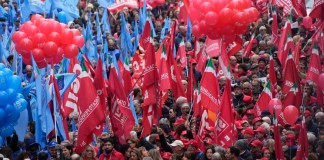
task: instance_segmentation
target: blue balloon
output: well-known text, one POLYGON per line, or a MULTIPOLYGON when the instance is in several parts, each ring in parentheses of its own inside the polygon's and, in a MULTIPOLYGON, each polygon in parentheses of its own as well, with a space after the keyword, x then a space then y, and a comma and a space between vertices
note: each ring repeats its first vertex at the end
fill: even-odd
POLYGON ((6 124, 0 128, 0 136, 4 137, 8 137, 9 136, 14 132, 14 126, 13 128, 12 124, 6 124))
POLYGON ((0 63, 0 70, 1 70, 7 67, 2 63, 0 63))
POLYGON ((6 113, 5 122, 10 123, 16 123, 20 116, 20 112, 14 108, 13 109, 12 111, 8 113, 7 111, 6 113))
POLYGON ((24 94, 18 93, 16 97, 16 101, 17 100, 22 98, 23 99, 26 98, 22 95, 24 94))
POLYGON ((1 107, 0 109, 0 121, 2 121, 5 117, 5 112, 1 107))
POLYGON ((9 96, 7 92, 5 91, 0 91, 0 106, 6 106, 8 103, 7 104, 9 96))
POLYGON ((8 78, 8 86, 6 87, 14 89, 16 92, 21 92, 22 90, 21 79, 20 77, 16 75, 12 75, 12 76, 8 78))
POLYGON ((4 67, 3 72, 6 72, 4 73, 8 76, 6 77, 10 77, 14 74, 13 73, 9 68, 5 68, 4 67))
POLYGON ((59 22, 67 24, 67 20, 66 15, 64 11, 60 11, 62 12, 59 12, 57 16, 59 21, 59 22))
POLYGON ((7 103, 9 104, 13 104, 11 103, 15 102, 17 94, 17 93, 14 89, 10 88, 6 90, 7 93, 9 97, 8 96, 7 103))
POLYGON ((8 88, 7 85, 7 77, 5 73, 6 72, 0 71, 0 89, 2 90, 6 88, 8 88))
POLYGON ((20 99, 16 101, 13 105, 17 111, 18 110, 20 112, 26 109, 28 104, 27 105, 27 101, 24 99, 20 99))

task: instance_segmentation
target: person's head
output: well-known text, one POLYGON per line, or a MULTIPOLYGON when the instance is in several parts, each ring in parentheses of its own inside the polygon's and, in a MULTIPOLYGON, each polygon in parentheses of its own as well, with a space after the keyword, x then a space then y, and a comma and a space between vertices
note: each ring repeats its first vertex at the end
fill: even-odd
POLYGON ((240 85, 235 85, 234 88, 234 95, 237 96, 242 95, 242 89, 240 85))
POLYGON ((146 147, 139 147, 138 151, 139 149, 139 153, 142 160, 144 157, 148 157, 149 155, 148 151, 144 148, 146 147))
POLYGON ((243 94, 250 95, 251 91, 252 88, 250 83, 248 82, 244 82, 242 85, 243 90, 243 94))
POLYGON ((113 37, 109 37, 108 40, 108 48, 112 50, 115 49, 116 43, 114 38, 113 37))
POLYGON ((96 152, 92 146, 88 145, 85 149, 82 155, 82 157, 89 159, 92 158, 96 156, 96 152))
POLYGON ((258 63, 259 69, 263 70, 266 69, 266 62, 265 58, 260 58, 258 61, 258 63))
POLYGON ((183 160, 193 160, 195 157, 195 153, 191 151, 185 151, 183 156, 182 159, 183 160))
POLYGON ((174 153, 179 154, 181 154, 183 151, 184 146, 183 142, 179 140, 175 140, 174 142, 170 144, 171 147, 174 153))
POLYGON ((317 145, 316 151, 319 155, 319 156, 323 157, 324 155, 324 140, 320 140, 317 145))
POLYGON ((257 154, 261 152, 261 149, 263 146, 262 142, 260 140, 256 139, 257 140, 253 140, 251 144, 251 151, 253 154, 257 154))
POLYGON ((206 150, 205 155, 207 160, 211 160, 212 158, 212 156, 215 152, 215 150, 213 146, 209 146, 211 147, 207 147, 206 150))
POLYGON ((60 146, 62 147, 63 156, 67 159, 69 159, 70 158, 73 151, 72 145, 71 145, 68 143, 64 143, 60 146))
POLYGON ((30 65, 26 65, 26 75, 29 77, 31 77, 33 72, 33 67, 30 65))
POLYGON ((186 36, 186 27, 183 25, 179 25, 179 32, 183 37, 186 36))
POLYGON ((17 158, 17 160, 26 160, 31 158, 31 156, 29 152, 23 151, 21 152, 20 152, 17 158))
POLYGON ((136 138, 132 138, 130 139, 126 142, 130 145, 131 149, 136 148, 137 144, 138 141, 140 141, 136 138))
POLYGON ((114 146, 113 142, 114 142, 112 138, 107 138, 109 139, 105 139, 103 145, 103 149, 106 154, 112 153, 111 152, 114 148, 114 146))
POLYGON ((266 134, 266 130, 262 127, 259 127, 255 130, 254 131, 257 139, 263 139, 266 134))
POLYGON ((187 89, 188 82, 185 80, 181 80, 184 90, 186 91, 187 89))
POLYGON ((48 144, 47 149, 51 157, 56 157, 57 155, 57 148, 56 148, 58 144, 56 143, 58 142, 53 141, 48 144))
POLYGON ((37 160, 45 160, 49 159, 49 154, 47 152, 41 151, 43 152, 39 152, 37 156, 37 160))
POLYGON ((238 147, 232 146, 230 148, 226 149, 226 153, 225 156, 227 160, 232 160, 239 157, 240 153, 240 149, 236 148, 238 147))
POLYGON ((149 152, 148 151, 150 158, 151 156, 153 160, 162 160, 162 158, 160 152, 156 149, 150 149, 149 152))
POLYGON ((235 56, 230 56, 230 64, 234 66, 235 65, 237 64, 237 60, 235 56))
POLYGON ((261 86, 260 85, 260 81, 258 80, 252 80, 251 85, 252 89, 255 90, 259 90, 261 86))
POLYGON ((262 40, 259 42, 259 49, 263 51, 265 51, 267 49, 266 42, 262 40))
POLYGON ((140 160, 141 159, 140 155, 140 151, 137 149, 135 148, 131 150, 130 153, 130 160, 140 160))
POLYGON ((259 31, 261 35, 265 35, 266 33, 266 27, 265 26, 261 26, 259 29, 259 31))
POLYGON ((235 142, 234 146, 240 150, 240 153, 244 152, 247 148, 248 146, 248 141, 245 139, 240 139, 235 142))
POLYGON ((269 149, 270 148, 264 147, 262 149, 263 157, 270 159, 271 157, 271 153, 269 149))
POLYGON ((156 21, 155 24, 155 30, 158 31, 158 32, 162 30, 162 23, 160 21, 156 21))
POLYGON ((242 63, 243 64, 239 64, 238 67, 238 74, 246 74, 248 70, 248 68, 246 64, 242 63))
POLYGON ((76 154, 72 154, 71 159, 72 160, 80 160, 80 155, 75 153, 76 154))
POLYGON ((190 111, 189 104, 187 103, 183 103, 181 106, 181 112, 183 116, 184 116, 188 115, 190 111))

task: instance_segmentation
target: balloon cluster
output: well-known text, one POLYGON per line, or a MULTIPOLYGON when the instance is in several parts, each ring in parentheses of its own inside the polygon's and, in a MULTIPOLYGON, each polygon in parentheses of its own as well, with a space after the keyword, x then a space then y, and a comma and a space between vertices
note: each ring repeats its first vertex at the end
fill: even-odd
POLYGON ((257 20, 259 15, 258 10, 254 7, 251 6, 251 0, 196 0, 190 2, 188 9, 188 14, 191 21, 193 25, 192 31, 195 36, 199 36, 203 34, 207 35, 209 38, 214 39, 231 35, 240 34, 244 33, 247 29, 249 24, 257 20))
POLYGON ((5 137, 9 136, 13 133, 14 129, 14 127, 13 127, 19 118, 20 116, 20 112, 26 109, 28 104, 24 97, 21 93, 22 89, 21 83, 21 79, 18 75, 13 75, 12 71, 10 69, 6 68, 4 64, 0 63, 0 136, 5 137))
POLYGON ((19 31, 14 32, 12 36, 12 40, 15 44, 15 48, 17 52, 21 54, 23 58, 23 62, 26 64, 32 64, 31 57, 31 52, 39 68, 43 68, 48 64, 54 63, 55 64, 59 63, 63 58, 63 56, 67 58, 74 58, 78 53, 79 48, 83 47, 84 43, 84 40, 79 30, 75 29, 69 29, 67 25, 59 22, 53 19, 46 19, 37 14, 32 16, 30 21, 27 22, 20 26, 19 31))
POLYGON ((275 112, 278 117, 279 122, 282 124, 289 123, 287 124, 294 125, 299 116, 299 112, 297 108, 298 107, 296 107, 292 105, 286 106, 284 109, 281 101, 277 98, 272 98, 274 99, 271 99, 268 105, 269 109, 269 111, 271 114, 271 115, 275 114, 272 112, 275 111, 275 112))

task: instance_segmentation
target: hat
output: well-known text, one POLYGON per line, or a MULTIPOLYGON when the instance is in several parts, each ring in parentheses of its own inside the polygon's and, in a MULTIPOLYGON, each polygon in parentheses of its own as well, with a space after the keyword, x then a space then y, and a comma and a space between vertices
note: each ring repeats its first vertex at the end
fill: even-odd
POLYGON ((263 144, 260 140, 256 139, 257 140, 253 140, 251 144, 252 146, 257 147, 262 147, 263 145, 263 144))
POLYGON ((181 135, 186 135, 187 133, 187 131, 185 130, 181 132, 181 135))
POLYGON ((206 142, 206 144, 207 144, 211 145, 215 143, 212 139, 208 139, 206 142))
POLYGON ((182 141, 180 140, 176 140, 170 144, 170 146, 175 147, 180 146, 182 149, 184 146, 184 145, 182 141))
POLYGON ((243 134, 254 135, 254 132, 252 128, 247 128, 242 131, 243 134))
POLYGON ((298 130, 302 127, 301 126, 300 124, 295 124, 295 125, 290 128, 293 129, 298 130))
POLYGON ((187 121, 185 119, 181 118, 177 118, 174 124, 175 125, 183 124, 187 121))
POLYGON ((215 131, 215 128, 213 127, 206 127, 206 130, 209 131, 215 131))
POLYGON ((190 59, 190 63, 194 64, 198 64, 197 63, 195 59, 190 59))
POLYGON ((269 148, 267 147, 263 147, 261 151, 264 152, 267 150, 269 150, 269 148))
POLYGON ((266 131, 263 127, 259 127, 255 130, 253 131, 255 132, 259 132, 265 134, 266 132, 266 131))
POLYGON ((235 147, 236 147, 241 150, 246 150, 248 146, 248 141, 245 139, 240 139, 235 142, 235 147))
POLYGON ((240 130, 243 129, 243 128, 240 121, 235 121, 235 127, 240 130))
POLYGON ((246 114, 249 115, 253 114, 254 116, 255 112, 253 109, 248 109, 250 110, 247 110, 246 114))
POLYGON ((164 160, 168 160, 172 157, 172 153, 168 152, 165 152, 161 154, 161 156, 164 160))
POLYGON ((246 96, 246 94, 243 98, 243 102, 247 104, 248 104, 252 103, 252 97, 250 96, 246 96))
POLYGON ((256 122, 261 121, 262 123, 262 119, 259 117, 257 117, 253 119, 252 124, 254 125, 256 122))
POLYGON ((196 148, 198 148, 198 142, 196 140, 192 139, 185 145, 187 146, 191 145, 196 148))
POLYGON ((295 143, 295 135, 293 134, 288 134, 286 138, 286 145, 289 146, 289 147, 294 145, 295 143))
POLYGON ((57 142, 53 141, 49 142, 49 144, 47 146, 50 148, 56 147, 58 144, 57 142))
POLYGON ((187 103, 182 103, 181 106, 181 108, 185 106, 188 106, 189 108, 189 104, 187 103))
POLYGON ((306 118, 308 117, 311 116, 311 112, 307 110, 304 112, 305 119, 306 118))

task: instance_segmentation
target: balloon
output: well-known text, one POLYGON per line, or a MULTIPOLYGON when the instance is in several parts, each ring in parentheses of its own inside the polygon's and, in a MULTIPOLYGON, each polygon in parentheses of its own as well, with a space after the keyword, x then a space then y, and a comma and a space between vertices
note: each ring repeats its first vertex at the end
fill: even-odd
POLYGON ((13 105, 17 111, 18 110, 20 112, 26 109, 28 104, 27 105, 27 101, 24 99, 20 99, 16 101, 16 103, 15 101, 13 105))
POLYGON ((28 65, 32 65, 32 61, 30 57, 23 57, 22 61, 26 64, 28 65))
POLYGON ((55 55, 57 52, 58 47, 57 44, 51 41, 50 41, 46 43, 44 47, 44 53, 46 58, 50 58, 54 56, 55 56, 55 55))
POLYGON ((60 47, 59 46, 57 53, 52 59, 53 63, 56 64, 60 63, 61 62, 63 58, 64 50, 60 47))
POLYGON ((0 109, 0 121, 2 121, 5 117, 5 112, 1 107, 0 109))
MULTIPOLYGON (((47 65, 46 61, 44 59, 43 61, 37 62, 37 63, 38 68, 42 69, 40 68, 45 68, 47 65)), ((51 61, 50 60, 50 62, 51 62, 51 61)))
POLYGON ((44 22, 40 23, 39 27, 38 27, 40 31, 41 32, 46 35, 48 35, 52 32, 53 32, 54 29, 52 24, 46 21, 42 21, 44 22))
POLYGON ((66 29, 62 30, 61 36, 63 38, 61 40, 62 44, 71 44, 73 39, 73 32, 69 29, 66 29))
POLYGON ((84 41, 83 37, 81 36, 75 36, 74 35, 72 44, 74 44, 80 48, 82 48, 83 47, 85 42, 84 41))
POLYGON ((17 92, 13 89, 12 88, 8 88, 7 90, 6 88, 6 91, 8 95, 8 99, 7 100, 8 104, 10 104, 14 102, 16 97, 17 92))
POLYGON ((12 112, 7 113, 6 111, 6 115, 5 120, 7 123, 16 123, 20 116, 20 114, 18 110, 13 107, 14 108, 12 112))
POLYGON ((205 31, 207 30, 207 25, 205 20, 201 20, 199 23, 200 32, 201 30, 203 34, 204 32, 205 31))
POLYGON ((0 91, 0 106, 4 106, 7 105, 7 101, 9 97, 9 96, 6 91, 0 91))
POLYGON ((3 72, 6 74, 7 78, 12 76, 13 74, 13 73, 9 68, 5 68, 4 67, 3 72))
POLYGON ((207 25, 212 25, 210 26, 216 25, 218 20, 218 16, 216 12, 212 11, 208 12, 207 12, 204 18, 205 21, 208 22, 207 25))
POLYGON ((9 84, 6 86, 13 89, 17 92, 21 92, 22 90, 21 82, 21 78, 19 76, 15 75, 14 75, 8 78, 8 80, 7 84, 9 84))
POLYGON ((227 0, 211 0, 211 2, 214 8, 214 10, 216 13, 220 13, 218 12, 223 9, 227 4, 227 0))
POLYGON ((282 104, 281 100, 277 99, 279 98, 274 98, 272 99, 271 99, 268 105, 269 111, 271 114, 272 116, 273 114, 273 110, 275 110, 277 116, 280 115, 281 111, 282 113, 282 104))
POLYGON ((56 32, 60 34, 62 30, 61 27, 60 23, 58 22, 53 19, 48 19, 48 21, 53 27, 53 32, 56 32))
POLYGON ((259 17, 259 11, 254 7, 250 7, 249 9, 251 10, 253 17, 252 16, 253 21, 256 21, 259 17))
MULTIPOLYGON (((319 75, 318 82, 324 82, 324 73, 322 73, 319 75)), ((318 84, 321 89, 324 90, 324 83, 320 83, 318 84)))
POLYGON ((38 27, 44 22, 47 21, 45 18, 40 18, 34 22, 34 25, 38 27))
POLYGON ((245 9, 249 7, 248 2, 247 4, 245 0, 232 0, 228 5, 229 8, 232 9, 241 10, 245 9))
POLYGON ((0 89, 4 89, 7 88, 7 77, 5 73, 6 72, 0 71, 0 72, 0 89))
POLYGON ((35 61, 38 62, 43 61, 45 57, 43 50, 39 48, 36 48, 32 50, 32 54, 35 61))
POLYGON ((303 24, 306 29, 307 29, 311 28, 312 22, 312 18, 309 16, 305 16, 307 17, 303 17, 303 24))
POLYGON ((48 37, 48 41, 50 41, 54 42, 58 45, 61 45, 61 35, 57 32, 53 32, 49 34, 48 37))
POLYGON ((19 31, 17 31, 13 33, 12 38, 12 40, 16 45, 21 39, 26 38, 27 38, 27 34, 23 33, 25 32, 19 31))
POLYGON ((22 99, 20 98, 24 99, 24 96, 20 93, 18 93, 16 97, 16 99, 22 99))
POLYGON ((219 22, 220 27, 228 27, 227 25, 231 22, 234 15, 234 13, 231 9, 227 8, 223 8, 220 12, 219 14, 219 18, 217 19, 219 19, 218 24, 219 22))
POLYGON ((23 57, 30 57, 30 51, 33 49, 34 45, 33 47, 33 42, 28 38, 24 38, 18 43, 20 50, 21 48, 21 53, 23 57))
POLYGON ((19 31, 26 33, 26 29, 29 28, 29 27, 34 25, 32 22, 28 21, 27 22, 23 24, 19 27, 19 31))
POLYGON ((292 105, 290 105, 286 107, 283 112, 283 115, 285 119, 290 125, 294 125, 297 119, 298 119, 299 113, 298 109, 294 106, 292 105))
MULTIPOLYGON (((191 7, 195 8, 193 7, 197 7, 200 6, 202 2, 202 0, 194 0, 191 6, 191 7)), ((197 9, 198 9, 199 8, 197 8, 197 9)))
POLYGON ((7 67, 2 63, 0 63, 0 68, 1 70, 7 67))
POLYGON ((203 15, 211 11, 214 11, 213 5, 209 2, 205 1, 206 2, 202 2, 199 7, 199 11, 202 12, 203 15))
POLYGON ((36 25, 33 25, 29 26, 29 27, 25 29, 25 32, 29 38, 33 37, 35 34, 40 32, 38 27, 34 26, 36 25))
POLYGON ((14 131, 14 127, 10 124, 6 124, 0 128, 0 136, 5 137, 7 137, 11 135, 14 131))
POLYGON ((34 14, 34 16, 33 14, 30 21, 34 23, 35 23, 35 21, 41 18, 42 18, 44 17, 38 14, 34 14))
POLYGON ((69 58, 73 58, 78 55, 78 48, 77 46, 73 44, 68 44, 70 45, 66 45, 64 48, 64 57, 69 58))
POLYGON ((200 19, 200 15, 201 15, 199 11, 195 8, 194 7, 190 7, 189 10, 188 14, 190 19, 191 20, 193 24, 198 23, 199 23, 200 19))
POLYGON ((77 29, 71 29, 72 32, 74 36, 81 36, 81 34, 79 30, 77 29))
POLYGON ((35 46, 35 47, 42 48, 44 47, 45 42, 47 42, 47 36, 46 38, 45 34, 41 33, 37 33, 32 37, 31 41, 32 40, 35 46))
POLYGON ((59 12, 57 16, 59 21, 59 22, 67 24, 67 20, 66 15, 64 11, 60 11, 62 12, 59 12))
POLYGON ((193 33, 195 37, 199 37, 201 34, 201 33, 198 23, 196 26, 195 24, 192 28, 192 33, 193 33))

